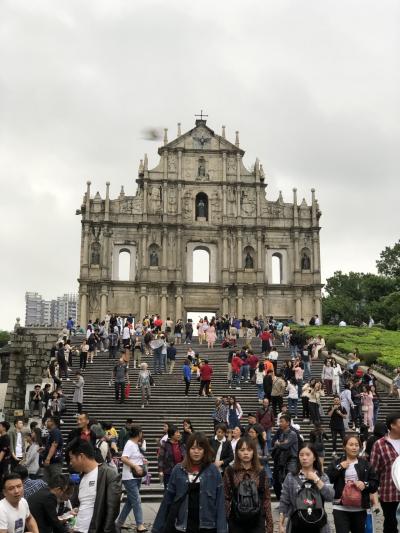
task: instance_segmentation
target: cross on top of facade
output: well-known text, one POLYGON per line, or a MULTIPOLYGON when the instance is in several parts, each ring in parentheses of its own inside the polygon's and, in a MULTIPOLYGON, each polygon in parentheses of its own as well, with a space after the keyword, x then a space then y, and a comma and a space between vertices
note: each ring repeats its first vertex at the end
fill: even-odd
POLYGON ((195 117, 199 117, 201 119, 199 120, 203 120, 207 117, 209 116, 205 114, 203 114, 203 110, 201 110, 200 115, 196 114, 195 113, 195 117))

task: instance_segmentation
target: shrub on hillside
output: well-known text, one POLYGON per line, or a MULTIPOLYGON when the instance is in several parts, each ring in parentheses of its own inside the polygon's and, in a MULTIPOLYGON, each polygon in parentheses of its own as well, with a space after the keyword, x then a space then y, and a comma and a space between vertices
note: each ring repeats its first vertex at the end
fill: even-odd
POLYGON ((365 353, 360 353, 360 358, 363 364, 368 367, 371 366, 376 363, 378 358, 382 355, 380 352, 363 352, 365 353))
POLYGON ((344 342, 344 338, 340 336, 336 335, 330 335, 326 340, 326 346, 328 350, 332 350, 336 348, 339 343, 344 342))

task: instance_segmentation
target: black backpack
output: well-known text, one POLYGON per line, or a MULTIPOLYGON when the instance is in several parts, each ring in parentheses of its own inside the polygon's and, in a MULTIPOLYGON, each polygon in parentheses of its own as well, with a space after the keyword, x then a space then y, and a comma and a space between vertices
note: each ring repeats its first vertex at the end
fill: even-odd
POLYGON ((323 499, 320 492, 313 482, 306 480, 302 484, 297 493, 295 504, 295 510, 291 517, 291 523, 292 531, 299 533, 305 532, 310 533, 319 533, 326 524, 327 522, 327 517, 325 512, 323 499))
MULTIPOLYGON (((263 510, 263 496, 265 484, 266 473, 264 469, 262 469, 259 476, 259 488, 255 482, 247 473, 240 482, 238 486, 234 488, 234 492, 232 500, 232 511, 236 522, 243 523, 253 522, 259 517, 263 510)), ((234 487, 233 470, 230 466, 228 472, 231 482, 231 486, 234 487)))

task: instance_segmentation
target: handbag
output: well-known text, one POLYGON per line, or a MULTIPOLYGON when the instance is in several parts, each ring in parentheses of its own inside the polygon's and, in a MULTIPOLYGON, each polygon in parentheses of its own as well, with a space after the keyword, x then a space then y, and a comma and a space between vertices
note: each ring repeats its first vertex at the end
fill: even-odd
POLYGON ((155 384, 155 382, 153 377, 150 373, 149 378, 149 380, 150 386, 154 386, 155 384))
POLYGON ((203 470, 199 470, 201 471, 197 474, 192 482, 188 484, 188 486, 182 496, 172 502, 168 508, 166 513, 165 524, 163 528, 161 533, 175 533, 176 529, 175 528, 176 521, 179 511, 180 507, 185 499, 190 489, 190 485, 196 483, 199 477, 203 470))
POLYGON ((356 507, 360 508, 362 505, 362 495, 360 490, 356 486, 353 481, 347 481, 343 490, 341 498, 341 505, 349 507, 356 507))
POLYGON ((125 394, 125 398, 128 399, 130 394, 131 386, 129 382, 127 385, 126 383, 124 394, 125 394))
POLYGON ((362 412, 368 412, 368 406, 364 405, 362 405, 362 412))

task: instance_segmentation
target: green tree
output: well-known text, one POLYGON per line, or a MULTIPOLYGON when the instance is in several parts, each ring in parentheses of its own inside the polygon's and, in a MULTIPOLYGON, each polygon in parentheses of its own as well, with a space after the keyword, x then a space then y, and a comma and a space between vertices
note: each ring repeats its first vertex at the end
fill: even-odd
POLYGON ((7 344, 10 338, 10 336, 9 332, 1 330, 0 331, 0 347, 1 347, 7 344))
POLYGON ((391 247, 387 247, 382 251, 380 255, 380 259, 376 261, 376 265, 379 273, 384 276, 386 276, 400 280, 400 240, 391 247))

